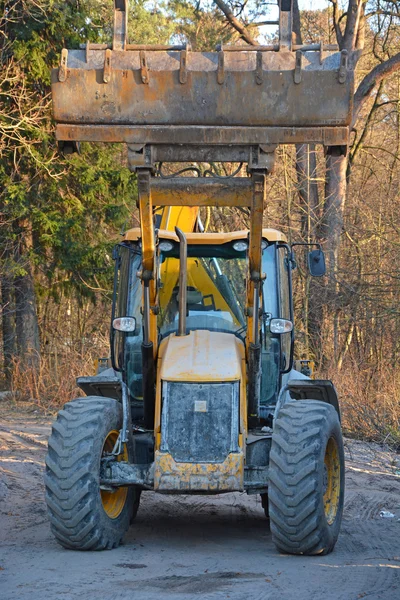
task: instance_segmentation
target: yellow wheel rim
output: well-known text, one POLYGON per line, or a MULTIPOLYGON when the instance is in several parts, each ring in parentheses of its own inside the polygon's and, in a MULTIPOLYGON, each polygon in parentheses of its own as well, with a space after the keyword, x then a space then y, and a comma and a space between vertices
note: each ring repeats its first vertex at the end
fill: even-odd
MULTIPOLYGON (((122 487, 112 491, 100 490, 101 499, 104 510, 110 519, 116 519, 121 513, 125 505, 128 493, 128 487, 122 487)), ((120 432, 113 430, 107 436, 103 446, 102 456, 109 454, 113 451, 120 432)), ((126 446, 124 446, 123 453, 117 457, 119 462, 121 460, 128 461, 128 455, 126 446)))
POLYGON ((326 448, 324 462, 324 477, 323 486, 324 494, 323 498, 324 502, 324 509, 326 518, 329 525, 332 525, 336 518, 339 506, 340 488, 340 463, 338 447, 334 438, 330 438, 326 448))

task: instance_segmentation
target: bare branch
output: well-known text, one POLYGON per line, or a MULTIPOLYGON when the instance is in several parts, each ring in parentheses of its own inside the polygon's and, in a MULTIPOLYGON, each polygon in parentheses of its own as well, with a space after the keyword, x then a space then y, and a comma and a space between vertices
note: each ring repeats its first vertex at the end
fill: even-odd
POLYGON ((374 16, 378 15, 387 16, 398 18, 400 17, 400 10, 397 11, 397 12, 385 10, 376 10, 369 13, 368 13, 367 17, 374 16))
POLYGON ((359 85, 354 97, 353 125, 355 123, 362 107, 373 91, 376 86, 382 81, 400 69, 400 52, 386 61, 376 66, 371 72, 366 75, 359 85))
POLYGON ((258 44, 251 36, 246 29, 234 15, 228 5, 222 0, 215 0, 215 2, 220 9, 225 15, 230 24, 241 34, 241 36, 248 44, 256 46, 258 44))
POLYGON ((340 17, 338 9, 338 5, 337 0, 330 0, 333 6, 333 23, 337 41, 340 47, 342 47, 341 46, 343 42, 343 34, 340 27, 340 17))

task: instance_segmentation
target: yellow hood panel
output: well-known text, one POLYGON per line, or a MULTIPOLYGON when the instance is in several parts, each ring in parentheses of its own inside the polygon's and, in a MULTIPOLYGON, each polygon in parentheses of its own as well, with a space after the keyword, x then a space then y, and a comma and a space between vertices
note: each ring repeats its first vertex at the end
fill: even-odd
POLYGON ((207 381, 219 381, 217 382, 240 380, 242 373, 242 363, 245 359, 244 346, 242 342, 232 334, 215 332, 204 330, 198 330, 189 332, 189 335, 180 337, 172 335, 162 342, 159 352, 159 360, 161 364, 161 379, 168 381, 184 381, 188 382, 207 381))

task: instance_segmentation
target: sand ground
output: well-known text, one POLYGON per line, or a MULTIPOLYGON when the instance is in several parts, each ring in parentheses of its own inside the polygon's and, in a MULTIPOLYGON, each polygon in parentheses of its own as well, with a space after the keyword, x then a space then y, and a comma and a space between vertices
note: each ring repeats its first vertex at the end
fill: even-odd
POLYGON ((258 495, 232 494, 210 497, 160 496, 150 492, 143 493, 138 515, 122 546, 112 551, 89 553, 67 551, 57 544, 51 533, 46 515, 43 480, 44 460, 51 421, 30 409, 11 407, 0 401, 0 596, 1 600, 104 599, 177 600, 229 598, 233 600, 356 600, 361 598, 389 600, 400 600, 400 456, 377 445, 346 440, 346 502, 341 534, 334 552, 326 557, 301 557, 281 555, 275 550, 258 495), (382 518, 379 514, 382 509, 395 513, 395 518, 382 518))

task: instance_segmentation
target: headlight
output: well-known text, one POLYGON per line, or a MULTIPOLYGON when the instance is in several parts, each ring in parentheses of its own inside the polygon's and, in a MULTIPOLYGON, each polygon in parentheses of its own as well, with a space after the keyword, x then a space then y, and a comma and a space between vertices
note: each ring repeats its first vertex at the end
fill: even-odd
POLYGON ((233 244, 233 249, 236 251, 241 252, 246 251, 248 247, 248 243, 245 241, 238 241, 234 243, 233 244))
POLYGON ((174 245, 172 242, 164 240, 159 243, 159 249, 163 252, 167 252, 171 251, 174 247, 174 245))

